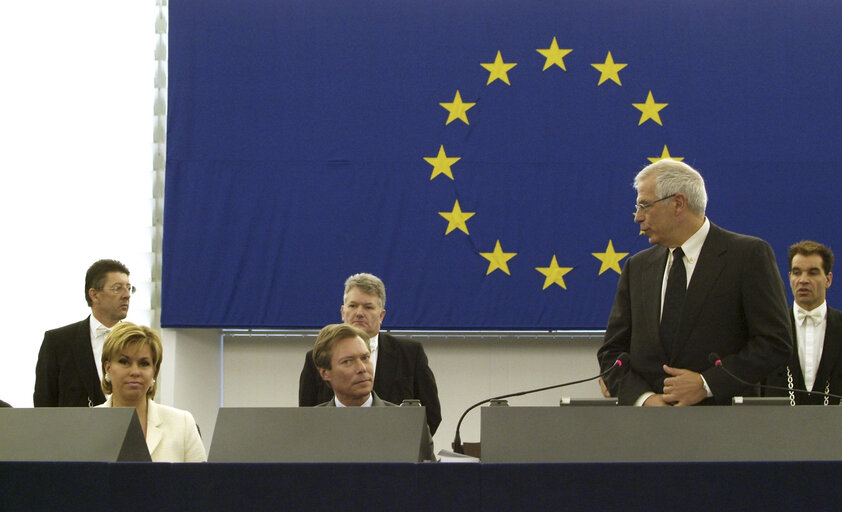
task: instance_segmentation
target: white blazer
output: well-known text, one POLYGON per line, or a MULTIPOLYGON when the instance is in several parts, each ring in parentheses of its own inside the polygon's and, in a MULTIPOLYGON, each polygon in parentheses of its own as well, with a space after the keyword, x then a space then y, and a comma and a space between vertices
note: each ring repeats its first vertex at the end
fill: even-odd
MULTIPOLYGON (((190 412, 159 404, 150 399, 147 402, 147 422, 146 441, 151 458, 153 462, 207 462, 207 456, 195 421, 190 412)), ((106 402, 96 407, 112 407, 112 398, 110 395, 106 402)))

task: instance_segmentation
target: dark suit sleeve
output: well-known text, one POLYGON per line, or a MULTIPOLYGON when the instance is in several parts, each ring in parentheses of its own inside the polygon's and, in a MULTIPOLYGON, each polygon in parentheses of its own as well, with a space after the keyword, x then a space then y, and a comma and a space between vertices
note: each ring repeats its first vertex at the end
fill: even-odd
MULTIPOLYGON (((722 364, 732 373, 749 382, 760 382, 776 369, 786 364, 790 357, 792 349, 792 332, 783 284, 772 249, 766 242, 755 238, 747 248, 740 268, 742 277, 738 284, 745 324, 746 341, 739 351, 729 354, 721 354, 722 364)), ((718 403, 730 403, 731 397, 745 392, 746 387, 715 366, 701 373, 718 403)))
POLYGON ((313 361, 312 356, 312 351, 308 351, 305 357, 305 361, 300 375, 299 384, 299 406, 315 406, 321 404, 327 400, 319 400, 319 389, 323 382, 313 361))
POLYGON ((45 335, 40 349, 36 367, 36 378, 33 396, 34 407, 58 407, 58 382, 59 368, 55 345, 56 341, 49 331, 45 335))
MULTIPOLYGON (((621 354, 630 352, 632 329, 632 322, 630 288, 630 274, 632 270, 633 262, 629 260, 622 270, 615 297, 607 325, 603 344, 598 351, 597 355, 601 373, 612 366, 621 354)), ((616 396, 620 405, 631 405, 643 394, 647 392, 655 392, 648 384, 644 378, 631 369, 632 365, 628 364, 623 367, 614 369, 603 378, 612 396, 616 396)))
POLYGON ((441 421, 441 408, 435 378, 433 373, 429 366, 428 359, 424 350, 423 346, 419 342, 419 347, 416 358, 414 382, 414 391, 415 395, 426 408, 427 422, 429 426, 431 434, 435 433, 441 421))

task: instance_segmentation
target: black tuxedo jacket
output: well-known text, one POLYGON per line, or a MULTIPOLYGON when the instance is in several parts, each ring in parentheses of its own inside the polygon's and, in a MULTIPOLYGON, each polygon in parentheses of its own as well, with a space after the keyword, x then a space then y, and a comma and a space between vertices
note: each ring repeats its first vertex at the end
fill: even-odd
MULTIPOLYGON (((825 335, 820 362, 812 391, 825 392, 827 384, 831 394, 842 395, 842 311, 828 307, 826 321, 825 335)), ((793 388, 802 390, 806 388, 797 348, 794 343, 793 353, 787 364, 793 377, 793 388)), ((788 387, 786 365, 771 373, 766 381, 766 385, 788 387)), ((795 400, 797 405, 822 405, 825 397, 818 395, 809 395, 805 393, 795 393, 795 400)), ((788 391, 764 389, 764 396, 788 396, 788 391)), ((790 319, 795 334, 795 318, 790 308, 790 319)), ((839 399, 830 399, 829 404, 836 405, 840 403, 839 399)), ((797 338, 793 333, 793 340, 797 338)))
MULTIPOLYGON (((418 399, 426 409, 427 421, 430 431, 433 435, 441 421, 441 409, 434 375, 429 366, 427 357, 422 344, 412 340, 397 338, 381 331, 379 335, 377 363, 375 371, 374 392, 388 402, 399 404, 405 399, 418 399)), ((301 372, 299 384, 299 406, 315 406, 333 398, 333 393, 329 385, 322 380, 312 358, 312 349, 306 353, 304 366, 301 372)))
POLYGON ((668 375, 661 369, 664 364, 701 373, 714 395, 702 403, 729 404, 733 395, 757 396, 757 389, 739 383, 709 361, 709 354, 716 352, 728 370, 748 382, 759 382, 789 359, 791 352, 791 329, 783 284, 771 247, 761 239, 729 232, 712 224, 688 286, 675 346, 669 349, 662 344, 659 335, 661 289, 669 249, 656 246, 640 252, 629 259, 622 270, 603 345, 597 353, 602 371, 608 369, 622 352, 630 353, 629 364, 607 375, 606 382, 620 404, 631 405, 645 392, 663 393, 663 381, 668 375))
POLYGON ((39 353, 36 369, 36 379, 33 400, 35 407, 91 407, 105 402, 105 397, 102 390, 93 355, 90 332, 90 316, 85 320, 46 332, 39 353))

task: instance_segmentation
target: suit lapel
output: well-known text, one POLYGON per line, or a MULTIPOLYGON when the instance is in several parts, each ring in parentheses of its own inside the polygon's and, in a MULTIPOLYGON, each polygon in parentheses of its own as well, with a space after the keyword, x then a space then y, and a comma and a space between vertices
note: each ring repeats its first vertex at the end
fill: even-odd
POLYGON ((397 355, 394 343, 390 335, 380 331, 378 342, 378 351, 374 382, 374 391, 385 396, 389 396, 388 391, 395 379, 396 363, 397 355))
MULTIPOLYGON (((824 391, 825 383, 831 380, 836 364, 842 351, 842 312, 828 307, 827 312, 827 320, 821 358, 815 381, 814 387, 818 391, 824 391)), ((797 358, 797 347, 795 351, 797 358)))
POLYGON ((161 441, 163 436, 163 431, 161 427, 162 421, 157 404, 151 400, 147 400, 147 429, 146 440, 150 455, 154 453, 161 441))
POLYGON ((377 407, 384 406, 384 403, 375 392, 372 392, 372 407, 377 407))
POLYGON ((84 383, 89 399, 99 399, 100 404, 105 398, 100 386, 99 379, 92 349, 90 333, 90 315, 87 319, 77 324, 78 328, 73 340, 72 347, 73 358, 77 367, 78 374, 84 383))
MULTIPOLYGON (((792 354, 787 365, 789 372, 793 377, 793 389, 806 389, 805 379, 801 368, 799 352, 797 344, 797 328, 792 308, 789 308, 789 314, 792 328, 794 344, 792 354)), ((796 398, 805 398, 810 395, 797 394, 796 398)), ((819 375, 817 375, 816 383, 818 380, 819 375)), ((824 359, 824 354, 821 358, 824 359)))
POLYGON ((709 232, 704 242, 690 280, 679 326, 675 352, 672 356, 674 360, 695 327, 706 300, 712 289, 716 286, 718 277, 726 266, 727 246, 721 229, 711 223, 709 232))

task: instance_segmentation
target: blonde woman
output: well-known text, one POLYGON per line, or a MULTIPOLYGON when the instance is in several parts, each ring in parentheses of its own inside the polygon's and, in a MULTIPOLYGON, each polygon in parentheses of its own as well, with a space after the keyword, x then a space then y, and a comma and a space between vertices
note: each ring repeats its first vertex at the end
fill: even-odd
POLYGON ((114 327, 105 339, 102 355, 102 389, 108 397, 105 403, 96 407, 135 407, 150 454, 153 462, 205 462, 207 458, 195 420, 189 412, 155 403, 152 399, 155 394, 157 377, 162 359, 162 345, 159 336, 154 330, 128 322, 121 322, 114 327))

